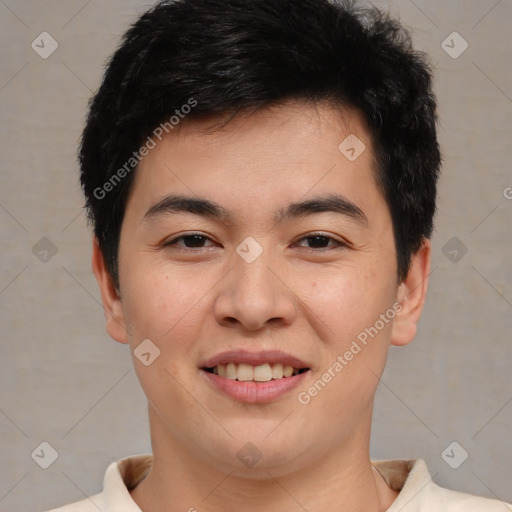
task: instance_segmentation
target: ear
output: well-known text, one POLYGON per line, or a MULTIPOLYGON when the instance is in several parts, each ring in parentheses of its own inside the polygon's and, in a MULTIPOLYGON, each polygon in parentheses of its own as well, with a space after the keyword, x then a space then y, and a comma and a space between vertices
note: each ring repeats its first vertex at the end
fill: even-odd
POLYGON ((411 264, 410 269, 406 278, 400 285, 398 289, 397 302, 402 305, 394 318, 391 337, 391 344, 395 346, 403 346, 409 343, 414 339, 417 329, 417 325, 422 311, 426 296, 431 263, 431 241, 425 238, 421 247, 416 254, 411 257, 411 264))
POLYGON ((93 235, 92 244, 92 268, 100 289, 105 317, 106 323, 106 329, 111 338, 120 343, 128 343, 128 339, 121 299, 118 292, 115 287, 113 280, 105 264, 103 253, 100 248, 97 238, 93 235))

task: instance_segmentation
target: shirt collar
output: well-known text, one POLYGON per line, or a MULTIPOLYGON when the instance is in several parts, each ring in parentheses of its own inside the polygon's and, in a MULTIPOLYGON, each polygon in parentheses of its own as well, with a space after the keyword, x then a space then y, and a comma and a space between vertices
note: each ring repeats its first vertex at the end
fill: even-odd
POLYGON ((400 512, 415 511, 419 510, 418 506, 418 502, 427 503, 432 507, 435 490, 437 487, 433 482, 425 461, 421 459, 414 460, 392 460, 372 461, 372 465, 376 468, 386 481, 388 486, 399 493, 396 499, 386 512, 400 512))
POLYGON ((148 473, 152 463, 153 458, 152 454, 145 454, 132 456, 110 464, 107 469, 105 475, 103 488, 106 501, 106 510, 113 512, 141 512, 141 510, 131 497, 130 492, 148 473))
MULTIPOLYGON (((431 503, 429 497, 435 490, 435 486, 425 463, 421 458, 414 460, 382 460, 372 461, 372 465, 378 470, 391 488, 399 493, 397 498, 387 512, 406 512, 410 510, 418 510, 416 500, 421 494, 421 499, 431 503)), ((150 454, 142 454, 129 457, 109 465, 105 474, 104 483, 104 493, 107 504, 106 509, 113 512, 140 512, 140 509, 131 497, 130 492, 148 474, 154 457, 150 454)))

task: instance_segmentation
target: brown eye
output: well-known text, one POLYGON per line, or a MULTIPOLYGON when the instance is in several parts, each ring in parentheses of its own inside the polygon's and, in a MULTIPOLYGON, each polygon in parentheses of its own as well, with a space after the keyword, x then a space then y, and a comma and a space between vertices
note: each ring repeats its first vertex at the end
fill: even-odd
POLYGON ((309 248, 314 250, 317 249, 332 249, 340 247, 346 247, 346 244, 343 243, 326 234, 322 233, 314 233, 301 238, 296 245, 305 240, 309 244, 309 248), (329 247, 330 242, 334 242, 334 246, 329 247))
POLYGON ((204 243, 209 240, 212 240, 208 237, 199 233, 192 233, 190 234, 182 235, 171 240, 167 241, 163 243, 163 247, 175 247, 179 250, 188 250, 201 249, 205 248, 204 243))

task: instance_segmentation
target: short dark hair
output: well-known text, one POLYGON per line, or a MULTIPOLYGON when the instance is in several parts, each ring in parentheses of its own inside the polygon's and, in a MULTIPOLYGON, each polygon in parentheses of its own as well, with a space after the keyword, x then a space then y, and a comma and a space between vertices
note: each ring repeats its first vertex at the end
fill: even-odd
POLYGON ((431 238, 436 207, 436 190, 441 160, 436 134, 436 101, 432 89, 432 71, 426 54, 413 49, 410 32, 387 12, 349 0, 177 0, 159 2, 136 21, 125 34, 119 47, 110 59, 100 88, 92 99, 80 147, 81 182, 86 198, 87 212, 114 283, 118 287, 118 246, 126 203, 136 170, 141 146, 162 122, 168 133, 174 127, 170 118, 187 111, 186 121, 253 110, 295 99, 316 103, 324 101, 343 107, 355 108, 363 115, 371 136, 376 165, 376 180, 389 208, 393 224, 399 282, 407 276, 412 255, 420 249, 424 238, 431 238))

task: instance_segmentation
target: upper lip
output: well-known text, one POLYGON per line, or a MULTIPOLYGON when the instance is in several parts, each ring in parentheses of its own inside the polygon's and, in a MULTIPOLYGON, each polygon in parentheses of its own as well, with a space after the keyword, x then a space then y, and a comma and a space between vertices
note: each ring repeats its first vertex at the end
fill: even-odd
POLYGON ((246 349, 240 349, 238 350, 231 350, 220 353, 206 360, 200 364, 200 368, 212 368, 222 364, 234 363, 239 364, 247 364, 255 366, 261 365, 267 363, 280 363, 284 365, 289 365, 297 369, 310 368, 309 364, 292 355, 279 350, 272 350, 250 351, 246 349))

